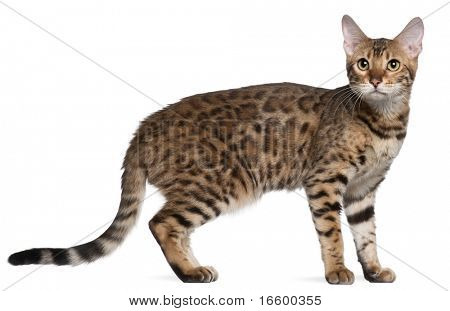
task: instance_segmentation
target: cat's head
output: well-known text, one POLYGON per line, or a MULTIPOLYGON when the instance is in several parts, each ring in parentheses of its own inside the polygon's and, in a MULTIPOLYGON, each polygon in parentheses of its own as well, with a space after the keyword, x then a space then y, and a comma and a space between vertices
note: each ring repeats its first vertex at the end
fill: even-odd
POLYGON ((344 36, 344 49, 347 56, 347 70, 350 86, 354 92, 362 96, 365 101, 370 104, 376 106, 391 104, 409 92, 413 82, 417 68, 417 64, 418 56, 422 49, 422 40, 424 32, 424 28, 422 20, 417 17, 411 20, 401 33, 392 40, 382 38, 380 39, 372 39, 367 37, 361 30, 351 17, 345 15, 342 20, 342 28, 344 36))

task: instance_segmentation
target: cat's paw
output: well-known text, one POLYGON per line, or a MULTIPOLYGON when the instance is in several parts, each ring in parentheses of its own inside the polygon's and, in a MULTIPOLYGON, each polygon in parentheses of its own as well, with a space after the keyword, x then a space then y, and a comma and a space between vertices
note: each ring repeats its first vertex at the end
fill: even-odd
POLYGON ((369 282, 380 283, 391 283, 395 281, 396 277, 395 272, 388 268, 382 268, 377 271, 366 271, 364 272, 364 276, 369 282))
POLYGON ((351 271, 346 268, 340 268, 326 273, 325 277, 328 283, 333 284, 337 284, 348 285, 353 284, 354 280, 354 275, 351 271))
POLYGON ((218 273, 213 267, 209 266, 200 266, 195 268, 194 268, 186 273, 183 274, 180 278, 183 282, 188 283, 208 283, 216 281, 218 278, 218 273))

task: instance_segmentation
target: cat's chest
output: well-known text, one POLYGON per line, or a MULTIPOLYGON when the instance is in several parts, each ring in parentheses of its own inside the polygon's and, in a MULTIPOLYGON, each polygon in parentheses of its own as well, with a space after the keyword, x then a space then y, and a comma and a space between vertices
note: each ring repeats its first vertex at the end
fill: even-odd
POLYGON ((379 183, 382 178, 386 173, 394 159, 398 155, 403 141, 398 141, 395 137, 392 139, 374 139, 371 144, 367 148, 365 153, 367 160, 364 166, 360 168, 348 186, 348 191, 353 192, 359 195, 358 193, 365 193, 375 185, 379 183))
POLYGON ((371 144, 370 143, 370 147, 372 154, 372 158, 375 162, 379 162, 381 163, 386 161, 391 162, 398 154, 402 146, 403 140, 399 140, 395 137, 387 139, 381 139, 377 137, 374 137, 371 144))
POLYGON ((400 150, 402 145, 402 141, 397 140, 395 137, 390 139, 381 139, 377 138, 372 140, 372 142, 366 150, 367 162, 364 169, 365 173, 370 174, 379 170, 383 170, 389 167, 395 158, 398 154, 400 150))

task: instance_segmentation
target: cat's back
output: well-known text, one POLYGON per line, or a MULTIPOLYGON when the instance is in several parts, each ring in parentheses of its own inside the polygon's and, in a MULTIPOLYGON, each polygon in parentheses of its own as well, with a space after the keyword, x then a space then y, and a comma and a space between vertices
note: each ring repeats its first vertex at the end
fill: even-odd
POLYGON ((319 125, 322 112, 330 90, 292 83, 274 83, 213 92, 195 95, 183 99, 148 117, 141 125, 131 146, 139 145, 140 161, 148 169, 151 182, 161 182, 161 176, 165 176, 167 171, 192 172, 203 172, 207 170, 214 170, 222 173, 235 166, 235 162, 244 161, 255 167, 259 167, 262 158, 265 165, 291 169, 292 165, 296 171, 301 171, 296 165, 305 161, 312 139, 319 125), (290 165, 286 162, 286 155, 289 155, 290 165))
POLYGON ((304 85, 284 82, 280 83, 264 84, 199 94, 187 97, 150 116, 148 120, 177 119, 194 122, 230 120, 250 120, 254 121, 277 117, 283 119, 297 115, 303 115, 319 113, 323 105, 324 97, 331 90, 304 85))

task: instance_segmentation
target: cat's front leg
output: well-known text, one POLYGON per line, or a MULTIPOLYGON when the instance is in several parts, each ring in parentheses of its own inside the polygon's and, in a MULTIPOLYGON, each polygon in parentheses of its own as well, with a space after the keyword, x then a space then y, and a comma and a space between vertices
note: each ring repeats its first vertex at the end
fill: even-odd
POLYGON ((396 277, 394 272, 388 268, 383 268, 380 264, 377 254, 374 209, 375 197, 375 190, 373 189, 364 195, 359 194, 355 194, 355 191, 350 191, 344 195, 344 203, 345 211, 349 225, 353 234, 358 257, 363 269, 364 277, 371 282, 378 282, 389 283, 394 281, 396 277))
POLYGON ((343 196, 348 180, 347 176, 343 173, 336 173, 336 170, 328 170, 320 174, 314 174, 305 184, 305 190, 308 197, 309 204, 313 220, 319 239, 321 246, 321 251, 325 269, 325 278, 331 284, 352 284, 354 281, 354 274, 344 266, 343 247, 340 219, 340 212, 342 208, 343 196))

